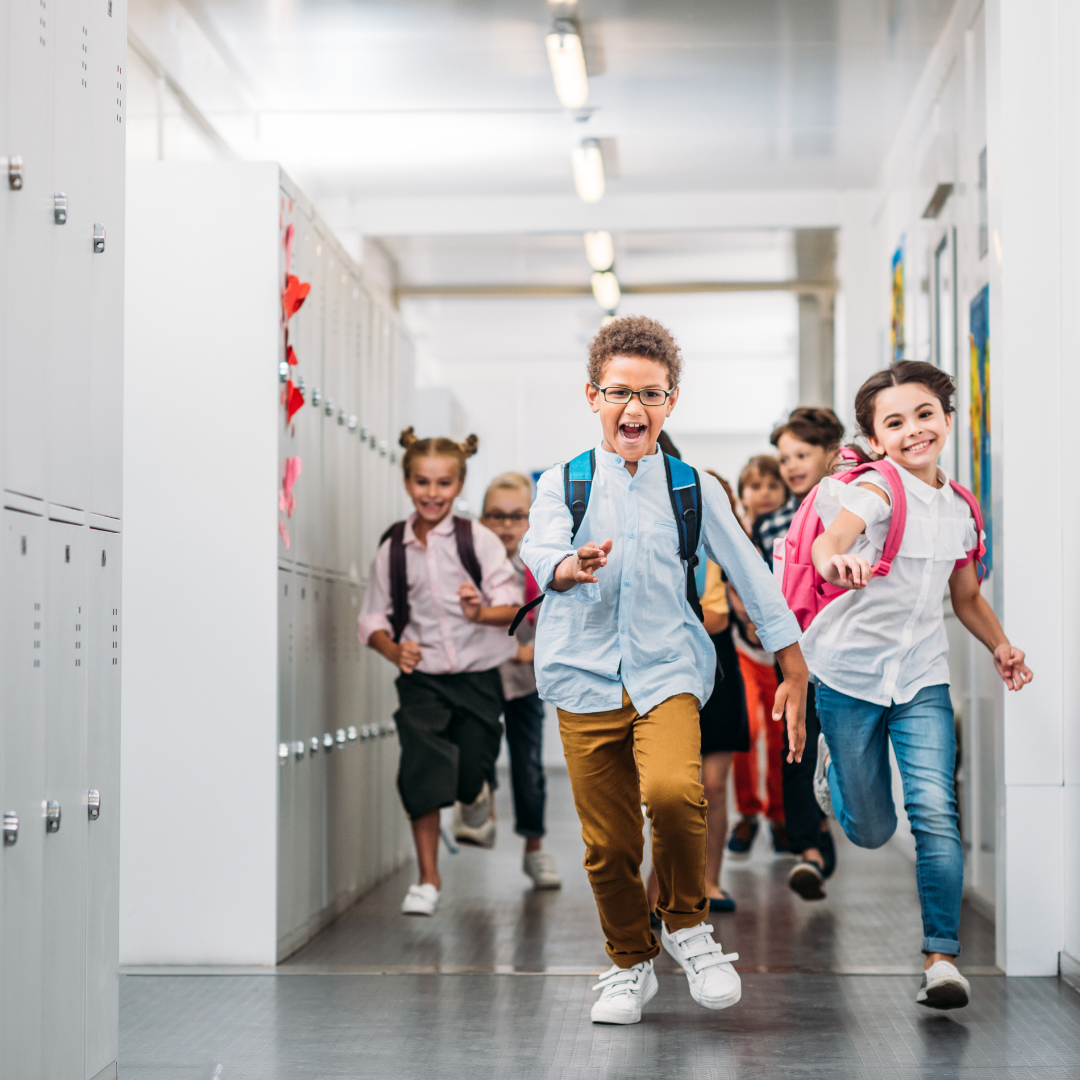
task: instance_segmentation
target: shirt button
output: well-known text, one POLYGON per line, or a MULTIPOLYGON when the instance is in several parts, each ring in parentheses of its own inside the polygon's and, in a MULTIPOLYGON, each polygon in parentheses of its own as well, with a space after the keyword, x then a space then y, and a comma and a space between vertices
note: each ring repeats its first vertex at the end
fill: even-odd
POLYGON ((629 581, 624 581, 624 587, 630 587, 630 583, 631 584, 629 581))
POLYGON ((632 531, 631 533, 628 534, 630 539, 633 539, 635 535, 632 531))
POLYGON ((620 629, 619 633, 621 634, 619 635, 623 635, 625 634, 625 630, 624 629, 620 629))

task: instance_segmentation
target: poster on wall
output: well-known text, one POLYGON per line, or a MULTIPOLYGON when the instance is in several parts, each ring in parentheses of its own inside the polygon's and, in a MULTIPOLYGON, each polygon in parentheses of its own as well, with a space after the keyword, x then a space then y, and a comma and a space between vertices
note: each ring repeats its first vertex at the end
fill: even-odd
POLYGON ((972 465, 972 490, 979 500, 983 515, 987 549, 984 561, 987 572, 992 569, 992 553, 991 464, 989 342, 988 328, 989 308, 989 288, 985 285, 970 303, 970 418, 972 465))
POLYGON ((904 278, 903 237, 892 258, 891 350, 891 361, 904 359, 905 351, 904 320, 905 316, 904 301, 904 278))

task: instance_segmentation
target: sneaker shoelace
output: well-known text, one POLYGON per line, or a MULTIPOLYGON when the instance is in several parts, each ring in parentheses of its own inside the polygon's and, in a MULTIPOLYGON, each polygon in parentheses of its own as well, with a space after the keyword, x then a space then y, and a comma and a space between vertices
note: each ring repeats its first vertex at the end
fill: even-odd
POLYGON ((632 968, 624 969, 616 967, 605 973, 591 989, 603 991, 605 996, 610 997, 633 994, 641 989, 641 981, 642 971, 636 971, 632 968))
POLYGON ((695 974, 700 974, 703 970, 725 963, 731 963, 739 959, 739 953, 724 953, 721 945, 712 938, 713 929, 711 925, 705 924, 680 930, 671 936, 679 947, 682 957, 689 962, 695 974))

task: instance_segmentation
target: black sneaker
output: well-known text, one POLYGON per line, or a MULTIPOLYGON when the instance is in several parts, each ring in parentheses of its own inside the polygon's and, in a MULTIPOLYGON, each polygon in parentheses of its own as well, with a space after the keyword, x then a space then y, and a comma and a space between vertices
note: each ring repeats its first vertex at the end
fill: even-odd
POLYGON ((801 860, 790 872, 788 878, 789 887, 804 899, 808 901, 819 900, 826 898, 826 894, 823 888, 824 875, 817 863, 809 860, 801 860))
POLYGON ((759 823, 757 819, 743 817, 732 829, 727 845, 729 857, 737 861, 748 859, 759 828, 759 823))
POLYGON ((774 855, 787 855, 791 854, 789 843, 786 830, 786 825, 784 821, 770 821, 769 825, 772 839, 773 851, 774 855))

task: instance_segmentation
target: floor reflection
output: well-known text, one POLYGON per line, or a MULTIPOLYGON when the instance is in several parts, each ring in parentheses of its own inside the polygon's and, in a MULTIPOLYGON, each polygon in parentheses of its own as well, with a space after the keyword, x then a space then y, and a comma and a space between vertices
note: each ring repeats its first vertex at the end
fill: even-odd
MULTIPOLYGON (((562 891, 536 893, 520 869, 522 840, 512 833, 508 783, 504 781, 497 796, 501 835, 493 852, 466 848, 454 857, 442 852, 443 897, 434 919, 406 918, 399 914, 400 901, 415 872, 411 865, 392 877, 286 962, 286 967, 356 967, 512 970, 527 972, 599 970, 607 965, 598 920, 582 862, 583 846, 565 771, 549 775, 548 846, 557 858, 565 882, 562 891)), ((892 845, 876 851, 860 850, 838 836, 838 873, 828 884, 828 899, 813 904, 803 901, 785 886, 791 859, 772 856, 767 835, 761 835, 749 860, 725 865, 724 885, 739 903, 737 913, 713 918, 716 934, 726 949, 740 952, 739 970, 745 973, 844 972, 874 974, 913 972, 922 967, 919 949, 922 935, 913 864, 900 848, 892 845)), ((963 969, 989 969, 994 965, 994 926, 972 909, 965 908, 961 928, 963 969)), ((657 963, 660 970, 676 970, 665 954, 657 963)))

